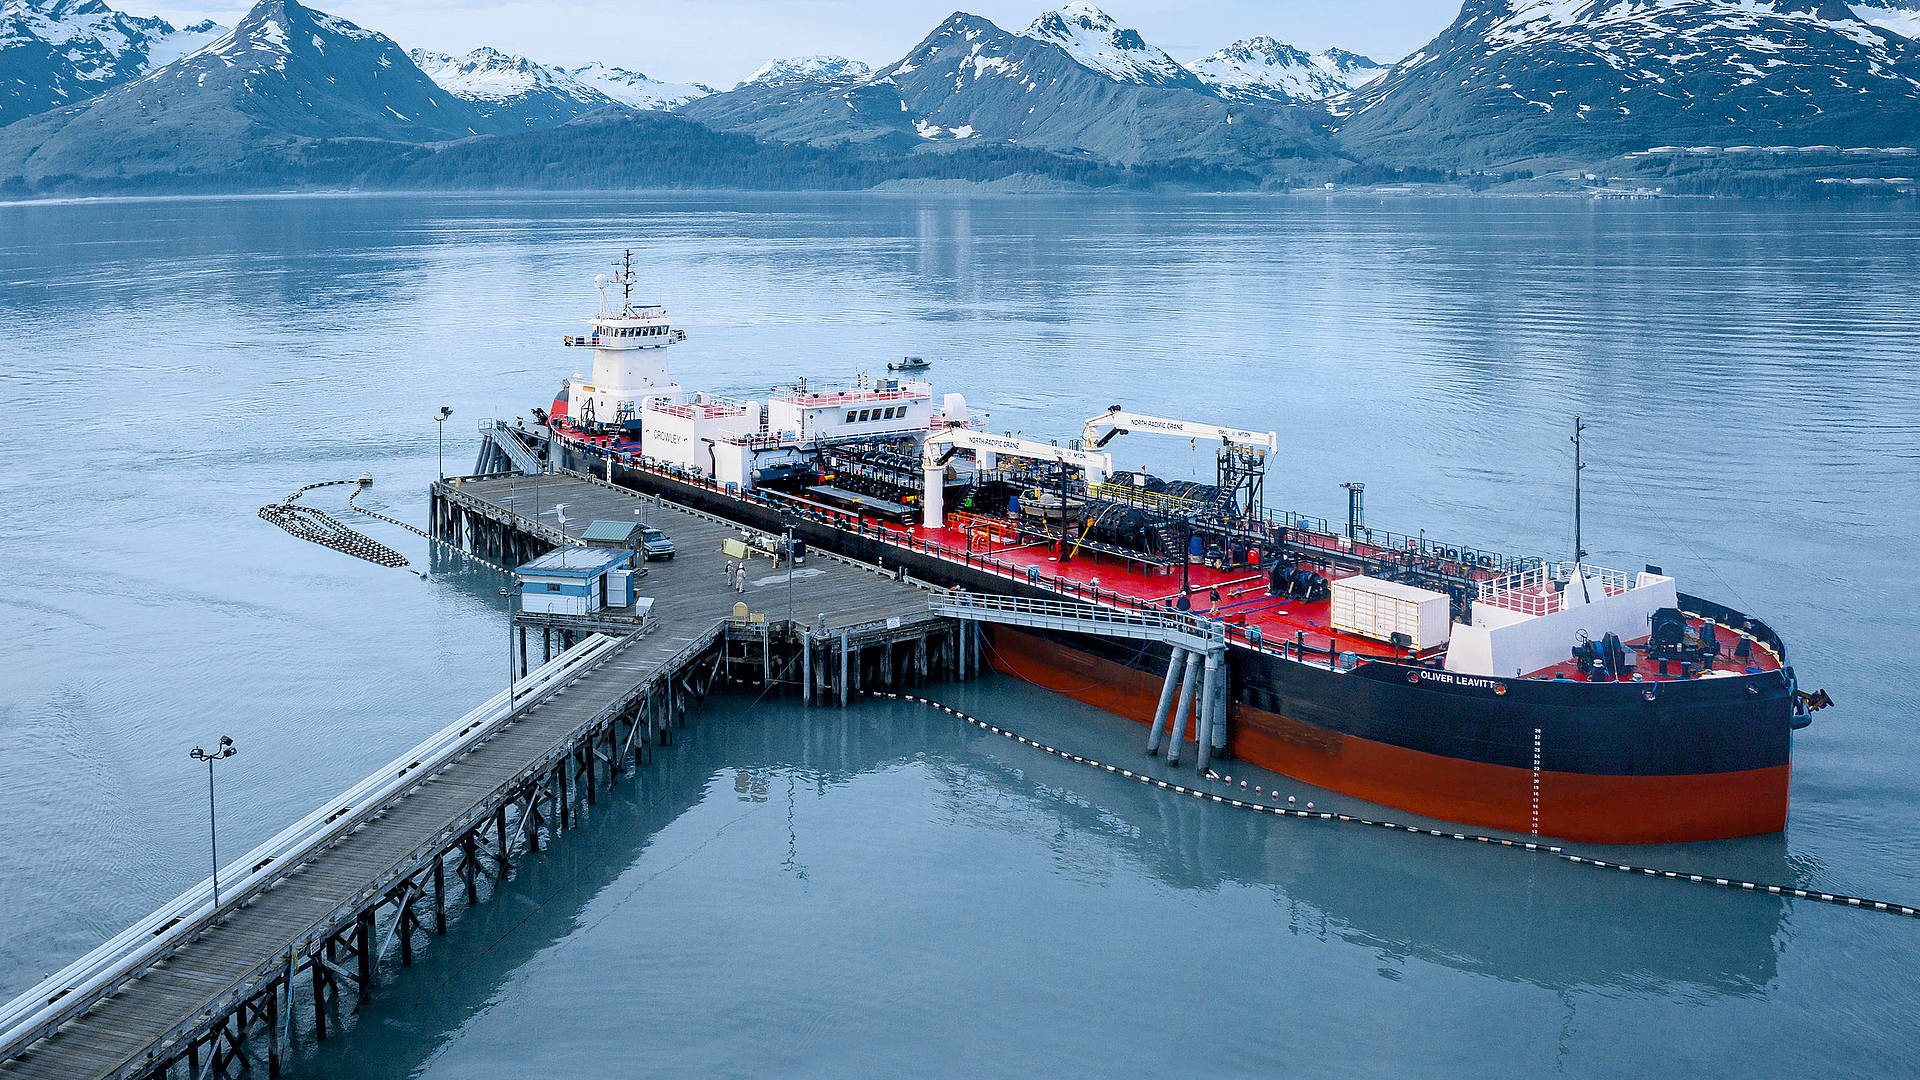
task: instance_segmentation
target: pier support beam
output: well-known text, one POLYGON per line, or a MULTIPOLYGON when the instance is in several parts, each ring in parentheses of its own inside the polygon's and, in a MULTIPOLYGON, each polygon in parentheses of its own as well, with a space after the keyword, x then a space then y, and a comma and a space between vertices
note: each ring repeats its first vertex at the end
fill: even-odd
POLYGON ((1197 771, 1204 774, 1209 766, 1212 750, 1212 726, 1217 720, 1218 705, 1217 700, 1222 654, 1210 649, 1206 655, 1204 663, 1204 676, 1200 697, 1199 719, 1196 728, 1197 771))
POLYGON ((330 977, 322 963, 319 953, 313 953, 308 956, 312 987, 312 996, 315 1019, 315 1035, 317 1041, 324 1041, 327 1037, 327 1022, 325 1001, 327 983, 330 977))
POLYGON ((1157 754, 1166 726, 1169 710, 1180 683, 1186 661, 1187 650, 1175 646, 1171 651, 1171 656, 1146 746, 1146 753, 1150 756, 1157 754))
POLYGON ((370 998, 373 984, 372 944, 374 913, 372 908, 368 908, 357 918, 354 935, 354 945, 357 967, 357 993, 355 1012, 361 1011, 370 998))
POLYGON ((1186 657, 1182 684, 1178 693, 1178 703, 1168 736, 1166 759, 1169 765, 1178 765, 1189 712, 1200 681, 1203 658, 1200 653, 1189 651, 1186 657))

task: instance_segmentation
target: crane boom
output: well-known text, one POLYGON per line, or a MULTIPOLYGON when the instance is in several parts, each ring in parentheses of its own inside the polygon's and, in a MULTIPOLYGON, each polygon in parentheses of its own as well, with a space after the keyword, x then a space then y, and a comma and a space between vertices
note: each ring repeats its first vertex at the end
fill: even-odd
POLYGON ((949 428, 929 436, 924 443, 927 467, 945 464, 937 455, 941 448, 982 450, 1001 455, 1068 464, 1083 468, 1097 467, 1111 469, 1111 455, 1101 452, 1068 448, 1051 444, 960 428, 949 428))
POLYGON ((959 449, 969 449, 1000 455, 1053 462, 1082 468, 1091 476, 1102 476, 1111 471, 1111 455, 1097 451, 1076 449, 951 426, 928 436, 923 448, 923 476, 922 521, 931 528, 944 525, 944 489, 946 461, 959 449))
POLYGON ((1277 452, 1277 433, 1272 431, 1262 432, 1126 412, 1116 405, 1105 412, 1087 420, 1084 428, 1083 445, 1095 448, 1103 446, 1116 435, 1131 431, 1145 431, 1186 437, 1215 439, 1229 444, 1264 447, 1268 452, 1277 452), (1105 434, 1101 434, 1101 427, 1111 428, 1105 434))

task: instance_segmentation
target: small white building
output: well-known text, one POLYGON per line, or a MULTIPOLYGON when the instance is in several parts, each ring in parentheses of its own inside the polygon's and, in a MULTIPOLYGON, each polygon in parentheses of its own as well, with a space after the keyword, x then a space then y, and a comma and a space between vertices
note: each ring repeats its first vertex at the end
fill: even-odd
POLYGON ((635 604, 631 550, 621 547, 562 547, 519 566, 515 571, 522 612, 583 616, 607 610, 629 608, 635 604))

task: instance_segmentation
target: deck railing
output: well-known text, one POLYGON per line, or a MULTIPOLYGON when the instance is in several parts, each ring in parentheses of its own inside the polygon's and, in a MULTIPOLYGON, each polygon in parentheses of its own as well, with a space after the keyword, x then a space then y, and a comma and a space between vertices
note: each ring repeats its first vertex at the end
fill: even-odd
POLYGON ((218 910, 212 903, 212 878, 206 879, 0 1008, 0 1062, 8 1059, 113 993, 126 979, 134 978, 216 924, 220 913, 246 904, 320 850, 385 810, 400 795, 418 786, 493 733, 515 713, 574 681, 621 643, 597 634, 524 676, 509 693, 506 689, 220 871, 222 886, 218 910))
POLYGON ((1625 572, 1591 565, 1563 562, 1544 562, 1493 580, 1480 582, 1477 591, 1477 602, 1531 616, 1542 616, 1563 610, 1565 600, 1560 585, 1573 581, 1577 571, 1599 583, 1605 595, 1618 595, 1632 586, 1625 572))
MULTIPOLYGON (((719 483, 699 471, 631 452, 617 451, 573 437, 557 434, 553 438, 596 454, 609 454, 625 468, 653 473, 696 488, 837 529, 851 528, 857 534, 1078 600, 1137 611, 1163 613, 1176 610, 1164 604, 1118 593, 1088 582, 1041 573, 1040 568, 941 544, 896 527, 890 528, 877 519, 827 507, 778 492, 740 489, 737 485, 719 483)), ((1341 649, 1336 637, 1322 633, 1318 644, 1304 632, 1277 642, 1266 637, 1258 627, 1228 622, 1224 629, 1229 641, 1246 648, 1333 670, 1349 670, 1376 658, 1341 649)), ((1295 529, 1323 520, 1287 513, 1269 513, 1274 522, 1287 521, 1295 529)))

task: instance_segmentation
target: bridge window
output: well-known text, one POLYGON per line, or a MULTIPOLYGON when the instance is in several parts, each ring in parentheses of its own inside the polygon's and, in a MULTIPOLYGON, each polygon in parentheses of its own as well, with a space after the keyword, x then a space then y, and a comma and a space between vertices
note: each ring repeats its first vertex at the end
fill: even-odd
POLYGON ((856 412, 850 410, 846 414, 845 423, 852 423, 856 422, 856 412))

